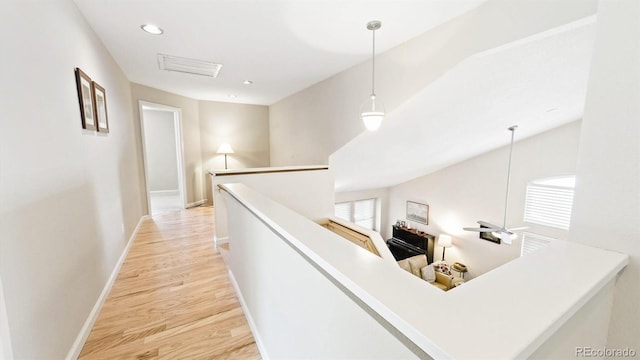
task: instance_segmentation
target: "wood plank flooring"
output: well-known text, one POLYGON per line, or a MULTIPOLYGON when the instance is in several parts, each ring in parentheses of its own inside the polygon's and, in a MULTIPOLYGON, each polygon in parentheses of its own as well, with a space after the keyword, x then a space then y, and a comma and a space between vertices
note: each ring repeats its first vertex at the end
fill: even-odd
POLYGON ((259 353, 234 291, 229 281, 226 268, 221 256, 213 247, 213 207, 200 207, 156 216, 143 224, 120 271, 116 281, 82 350, 79 359, 260 359, 259 353))

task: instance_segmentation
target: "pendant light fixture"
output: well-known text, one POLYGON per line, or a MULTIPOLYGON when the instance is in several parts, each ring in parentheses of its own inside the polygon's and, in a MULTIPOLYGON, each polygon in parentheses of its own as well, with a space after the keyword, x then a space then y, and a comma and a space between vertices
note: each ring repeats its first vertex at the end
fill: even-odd
POLYGON ((380 127, 385 115, 385 110, 382 101, 376 98, 375 89, 375 31, 381 28, 381 21, 377 20, 373 20, 367 23, 367 29, 372 31, 373 36, 372 57, 372 86, 370 98, 363 103, 361 107, 361 118, 364 123, 368 131, 375 131, 380 127))

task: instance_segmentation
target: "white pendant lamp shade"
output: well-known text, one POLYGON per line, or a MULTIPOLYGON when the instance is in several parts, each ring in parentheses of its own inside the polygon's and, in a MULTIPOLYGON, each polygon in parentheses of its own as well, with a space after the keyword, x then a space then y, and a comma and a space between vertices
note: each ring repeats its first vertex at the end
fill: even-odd
POLYGON ((365 101, 361 107, 361 118, 364 123, 367 130, 372 131, 377 130, 380 126, 384 118, 385 114, 384 104, 380 100, 376 99, 376 95, 371 95, 369 101, 365 101))
POLYGON ((384 106, 381 100, 377 99, 375 92, 375 31, 381 28, 381 22, 377 20, 372 20, 367 25, 367 29, 372 31, 373 36, 372 57, 372 79, 371 86, 372 86, 370 98, 364 102, 361 107, 361 118, 364 123, 367 130, 374 131, 380 127, 385 115, 385 111, 384 106))

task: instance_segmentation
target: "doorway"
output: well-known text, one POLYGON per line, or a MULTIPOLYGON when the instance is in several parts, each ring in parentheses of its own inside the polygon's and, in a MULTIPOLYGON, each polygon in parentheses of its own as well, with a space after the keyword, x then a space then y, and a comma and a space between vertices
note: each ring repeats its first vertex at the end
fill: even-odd
POLYGON ((139 104, 146 187, 149 214, 153 215, 185 209, 186 202, 181 115, 181 109, 168 106, 144 101, 140 101, 139 104))

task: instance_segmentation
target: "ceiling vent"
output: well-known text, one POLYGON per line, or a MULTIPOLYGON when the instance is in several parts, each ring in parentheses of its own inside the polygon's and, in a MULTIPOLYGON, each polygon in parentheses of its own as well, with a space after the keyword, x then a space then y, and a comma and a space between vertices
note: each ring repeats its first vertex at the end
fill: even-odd
POLYGON ((157 56, 159 68, 162 70, 172 71, 211 77, 216 78, 223 64, 218 64, 212 61, 185 58, 162 54, 158 54, 157 56))

